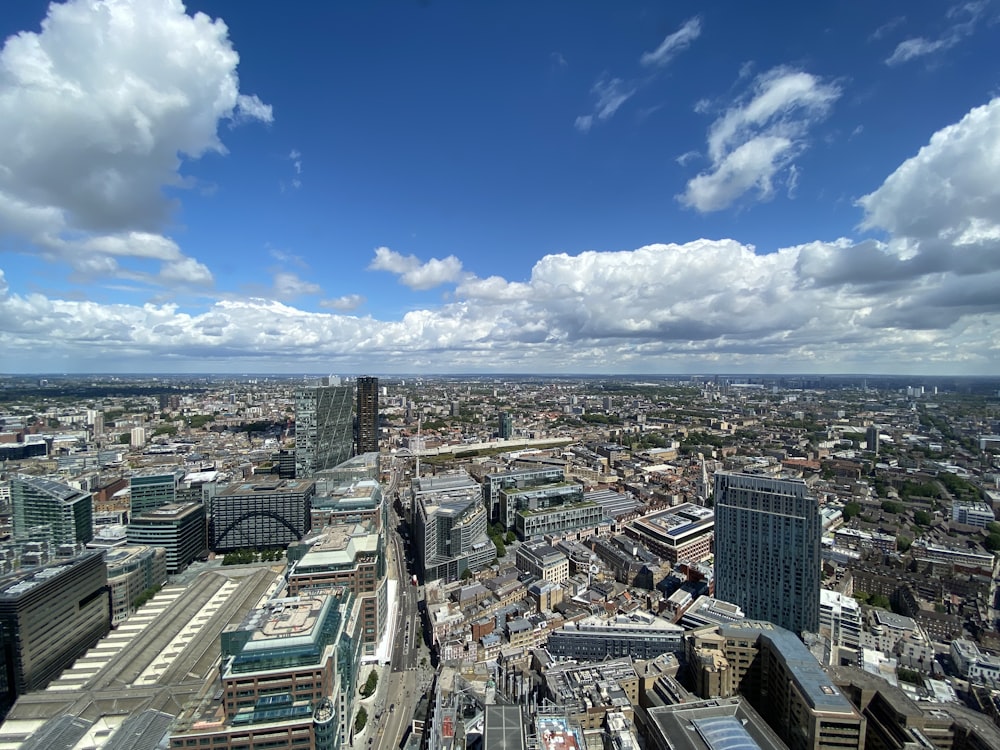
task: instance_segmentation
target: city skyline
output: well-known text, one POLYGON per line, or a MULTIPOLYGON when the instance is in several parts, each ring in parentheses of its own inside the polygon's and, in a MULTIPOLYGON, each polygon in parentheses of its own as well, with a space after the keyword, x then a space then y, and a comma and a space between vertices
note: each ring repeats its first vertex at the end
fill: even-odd
POLYGON ((295 372, 633 374, 657 373, 987 375, 1000 364, 1000 185, 1000 61, 995 56, 1000 10, 991 0, 949 6, 893 2, 871 7, 780 4, 757 10, 738 3, 613 6, 566 3, 472 6, 451 2, 299 8, 283 14, 212 0, 76 0, 54 5, 32 0, 10 7, 0 22, 0 335, 2 373, 198 373, 295 372))

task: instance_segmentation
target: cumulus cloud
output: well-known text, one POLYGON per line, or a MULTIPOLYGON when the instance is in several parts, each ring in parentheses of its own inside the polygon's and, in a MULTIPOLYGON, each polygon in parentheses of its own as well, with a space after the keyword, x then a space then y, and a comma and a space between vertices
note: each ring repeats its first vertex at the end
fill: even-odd
MULTIPOLYGON (((952 7, 946 14, 952 23, 946 27, 942 35, 936 38, 914 37, 899 42, 892 53, 885 61, 887 65, 894 66, 950 49, 958 44, 973 33, 988 4, 988 0, 980 0, 976 2, 967 2, 952 7)), ((880 31, 886 27, 881 27, 880 31)))
POLYGON ((640 59, 641 65, 648 67, 662 67, 666 65, 679 53, 687 49, 693 41, 701 35, 701 18, 695 17, 688 20, 676 31, 668 35, 654 51, 643 53, 640 59))
MULTIPOLYGON (((369 267, 398 275, 403 283, 417 289, 454 282, 448 302, 388 320, 348 314, 364 301, 354 294, 322 302, 322 312, 309 312, 275 299, 222 300, 193 311, 173 305, 106 305, 12 292, 0 273, 0 347, 6 361, 39 367, 40 342, 49 369, 93 370, 112 360, 125 371, 153 358, 162 369, 190 370, 193 362, 237 369, 358 370, 375 360, 384 372, 673 372, 724 368, 732 371, 847 372, 899 370, 911 362, 917 371, 991 373, 1000 365, 1000 294, 1000 188, 992 178, 1000 169, 999 99, 971 111, 958 122, 933 135, 926 146, 887 177, 880 187, 860 200, 864 230, 886 236, 813 242, 766 252, 732 239, 703 239, 682 244, 656 243, 633 249, 549 254, 539 259, 524 278, 476 277, 452 257, 427 261, 379 247, 369 267)), ((719 130, 720 153, 733 154, 748 143, 735 129, 719 130)), ((150 258, 173 257, 170 247, 147 241, 143 250, 150 258)), ((120 248, 111 245, 98 257, 115 262, 120 248)), ((292 291, 307 283, 290 274, 285 287, 292 291)))
POLYGON ((131 261, 157 259, 165 263, 159 274, 145 274, 150 281, 192 280, 210 284, 211 274, 196 260, 185 258, 175 243, 160 233, 175 206, 163 191, 191 186, 181 173, 182 158, 196 159, 208 152, 226 152, 217 132, 221 120, 271 122, 271 109, 256 96, 240 94, 236 69, 238 57, 229 40, 226 24, 200 13, 188 15, 179 0, 111 0, 102 3, 74 0, 51 5, 40 32, 23 32, 7 39, 0 53, 0 227, 2 234, 20 238, 19 249, 83 268, 131 279, 144 272, 131 261))
POLYGON ((825 117, 841 92, 839 86, 802 71, 780 66, 758 76, 746 92, 711 125, 707 140, 711 168, 690 180, 684 193, 678 197, 681 203, 704 213, 724 209, 749 191, 756 189, 758 199, 765 200, 771 196, 774 176, 789 167, 806 146, 809 128, 825 117))
POLYGON ((414 290, 427 290, 448 283, 460 280, 463 274, 461 261, 453 255, 442 259, 433 258, 424 264, 414 255, 405 256, 386 247, 378 247, 375 252, 375 257, 369 265, 369 270, 387 271, 400 277, 400 283, 414 290))
POLYGON ((301 279, 297 274, 286 271, 281 271, 274 274, 273 279, 273 288, 275 297, 280 300, 291 300, 306 295, 319 294, 322 288, 317 284, 301 279))

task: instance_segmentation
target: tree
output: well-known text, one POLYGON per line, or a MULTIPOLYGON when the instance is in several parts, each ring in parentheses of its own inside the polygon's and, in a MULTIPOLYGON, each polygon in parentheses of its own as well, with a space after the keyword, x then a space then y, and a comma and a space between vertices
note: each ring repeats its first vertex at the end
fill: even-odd
POLYGON ((869 602, 870 596, 867 592, 863 591, 854 591, 853 597, 858 601, 863 604, 869 602))
POLYGON ((842 516, 845 522, 850 520, 861 513, 861 507, 860 503, 851 501, 846 504, 842 512, 842 516))
POLYGON ((495 545, 497 557, 500 558, 506 556, 506 547, 501 537, 497 536, 492 539, 495 545))
POLYGON ((885 596, 881 594, 876 594, 870 598, 869 604, 874 607, 889 610, 891 606, 890 600, 885 596))
POLYGON ((366 681, 362 687, 360 692, 362 697, 366 698, 373 694, 377 688, 378 676, 376 670, 372 669, 366 681))
POLYGON ((996 552, 996 551, 1000 550, 1000 533, 994 533, 989 534, 985 540, 984 545, 988 550, 996 552))
POLYGON ((921 526, 928 526, 931 524, 932 520, 931 514, 925 510, 917 510, 914 514, 914 519, 915 523, 921 526))
POLYGON ((355 733, 359 732, 364 729, 368 717, 366 709, 363 706, 358 709, 354 725, 355 733))
POLYGON ((466 568, 461 575, 462 580, 466 581, 472 578, 474 574, 470 568, 466 568))
POLYGON ((504 537, 505 544, 510 544, 514 543, 516 539, 516 534, 512 531, 507 531, 504 537))
POLYGON ((897 544, 897 548, 899 552, 906 552, 910 547, 912 543, 912 539, 903 535, 899 535, 896 540, 897 544))

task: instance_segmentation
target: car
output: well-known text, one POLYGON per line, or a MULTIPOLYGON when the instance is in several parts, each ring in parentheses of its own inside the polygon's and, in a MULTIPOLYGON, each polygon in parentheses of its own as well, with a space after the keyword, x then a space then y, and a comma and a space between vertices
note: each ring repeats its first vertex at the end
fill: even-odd
POLYGON ((391 704, 390 707, 390 713, 394 712, 395 704, 391 704))

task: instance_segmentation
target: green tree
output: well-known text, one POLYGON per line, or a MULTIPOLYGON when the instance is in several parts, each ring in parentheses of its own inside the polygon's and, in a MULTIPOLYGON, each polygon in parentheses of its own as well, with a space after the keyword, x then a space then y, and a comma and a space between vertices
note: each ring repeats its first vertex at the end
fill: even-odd
POLYGON ((881 509, 885 512, 895 514, 901 513, 905 507, 901 503, 893 501, 886 500, 881 503, 881 509))
POLYGON ((853 596, 856 600, 863 604, 869 602, 870 596, 867 592, 863 591, 855 591, 853 596))
POLYGON ((362 687, 360 692, 362 696, 366 698, 373 694, 377 688, 378 678, 376 670, 372 669, 366 681, 362 687))
POLYGON ((507 531, 504 537, 505 544, 513 544, 516 540, 516 534, 512 531, 507 531))
POLYGON ((495 545, 497 557, 500 558, 504 557, 506 554, 506 547, 501 537, 497 536, 492 539, 495 545))
POLYGON ((850 520, 861 513, 861 507, 860 503, 851 501, 846 504, 842 512, 842 516, 845 522, 850 520))
POLYGON ((897 544, 897 548, 899 552, 904 552, 908 551, 912 543, 912 539, 903 535, 899 535, 896 540, 897 544))
POLYGON ((462 580, 466 581, 472 578, 474 574, 470 568, 466 568, 463 572, 461 576, 462 580))
POLYGON ((355 733, 357 733, 363 730, 367 722, 368 715, 366 710, 362 705, 358 710, 354 724, 355 733))
POLYGON ((890 600, 885 596, 881 594, 876 594, 870 598, 869 604, 874 607, 889 610, 891 606, 890 600))
POLYGON ((929 526, 932 521, 931 515, 928 511, 920 509, 914 513, 914 519, 915 523, 921 526, 929 526))
POLYGON ((984 546, 989 550, 995 552, 1000 550, 1000 533, 990 533, 984 542, 984 546))

